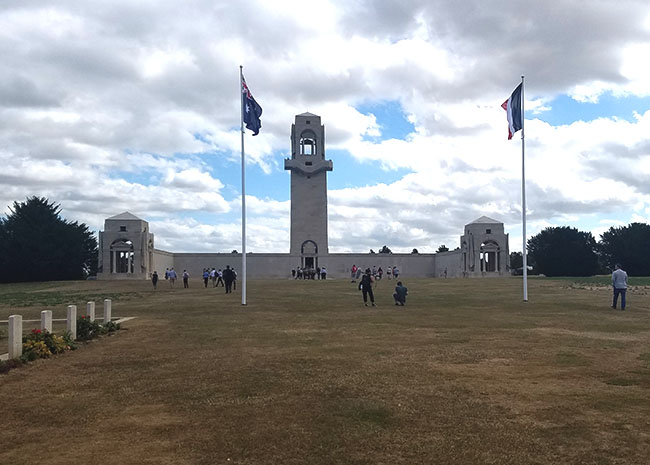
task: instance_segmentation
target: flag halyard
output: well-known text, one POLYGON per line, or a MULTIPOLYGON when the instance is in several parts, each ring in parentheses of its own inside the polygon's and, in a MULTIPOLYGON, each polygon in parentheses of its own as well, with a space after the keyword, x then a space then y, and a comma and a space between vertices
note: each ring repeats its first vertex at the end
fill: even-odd
POLYGON ((507 112, 508 126, 508 139, 511 140, 515 133, 523 128, 523 118, 521 96, 523 83, 518 85, 511 95, 501 106, 507 112))

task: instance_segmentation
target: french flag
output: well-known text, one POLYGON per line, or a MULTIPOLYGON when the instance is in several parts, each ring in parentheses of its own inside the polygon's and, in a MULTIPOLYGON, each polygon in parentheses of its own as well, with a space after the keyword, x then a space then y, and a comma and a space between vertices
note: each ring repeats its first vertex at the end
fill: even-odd
POLYGON ((513 92, 509 98, 501 106, 507 112, 508 126, 508 139, 510 140, 516 132, 522 129, 523 125, 521 94, 522 91, 523 81, 513 92))

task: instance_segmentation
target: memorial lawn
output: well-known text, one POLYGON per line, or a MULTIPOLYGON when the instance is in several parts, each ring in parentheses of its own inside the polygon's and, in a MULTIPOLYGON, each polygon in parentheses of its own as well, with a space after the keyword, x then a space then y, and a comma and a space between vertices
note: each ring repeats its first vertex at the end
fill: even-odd
MULTIPOLYGON (((607 279, 529 279, 529 303, 522 302, 522 279, 403 279, 410 292, 406 307, 395 307, 391 298, 395 281, 382 280, 375 290, 378 308, 364 307, 357 286, 345 280, 311 281, 248 281, 248 305, 242 308, 239 290, 228 296, 220 289, 205 288, 195 277, 190 289, 172 288, 163 280, 154 293, 150 282, 102 281, 0 285, 0 321, 12 314, 22 314, 24 319, 38 319, 41 310, 52 309, 56 318, 64 318, 66 305, 75 303, 82 315, 87 300, 97 301, 99 317, 103 298, 113 298, 113 317, 137 316, 123 325, 125 330, 50 359, 35 361, 0 376, 0 463, 5 464, 323 464, 646 464, 650 455, 650 279, 639 279, 628 293, 628 312, 612 311, 607 279)), ((0 353, 7 352, 6 326, 0 326, 0 353)), ((25 332, 39 324, 25 324, 25 332)))

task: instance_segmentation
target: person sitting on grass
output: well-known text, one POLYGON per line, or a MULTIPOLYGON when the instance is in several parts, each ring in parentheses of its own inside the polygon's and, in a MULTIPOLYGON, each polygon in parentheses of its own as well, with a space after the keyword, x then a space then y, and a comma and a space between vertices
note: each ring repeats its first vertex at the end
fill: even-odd
POLYGON ((407 287, 403 286, 403 285, 401 281, 397 281, 397 285, 395 288, 395 292, 393 295, 395 301, 395 305, 399 305, 404 306, 406 301, 406 297, 408 293, 407 287))

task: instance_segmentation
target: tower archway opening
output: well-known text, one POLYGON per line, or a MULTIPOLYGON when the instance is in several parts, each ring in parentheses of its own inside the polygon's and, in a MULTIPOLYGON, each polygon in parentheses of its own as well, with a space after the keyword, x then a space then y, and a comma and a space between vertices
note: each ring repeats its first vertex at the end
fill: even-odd
POLYGON ((310 156, 317 155, 317 140, 316 135, 312 130, 306 130, 301 134, 299 146, 300 146, 300 155, 306 156, 310 156))

